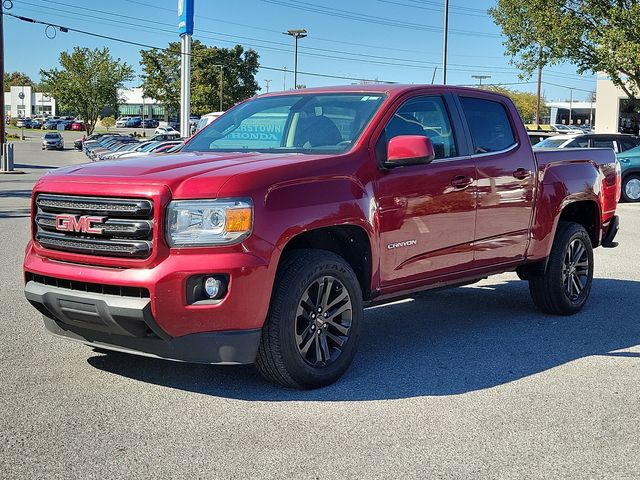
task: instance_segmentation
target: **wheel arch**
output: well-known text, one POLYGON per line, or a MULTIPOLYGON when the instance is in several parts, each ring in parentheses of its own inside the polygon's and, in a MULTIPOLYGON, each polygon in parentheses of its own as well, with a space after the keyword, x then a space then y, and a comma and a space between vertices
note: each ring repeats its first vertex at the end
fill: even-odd
POLYGON ((362 226, 351 224, 345 225, 335 225, 316 228, 302 232, 290 238, 284 246, 278 262, 279 267, 290 252, 297 249, 315 249, 333 252, 343 258, 353 269, 360 284, 364 300, 371 299, 372 272, 373 268, 372 255, 372 246, 368 233, 362 226))

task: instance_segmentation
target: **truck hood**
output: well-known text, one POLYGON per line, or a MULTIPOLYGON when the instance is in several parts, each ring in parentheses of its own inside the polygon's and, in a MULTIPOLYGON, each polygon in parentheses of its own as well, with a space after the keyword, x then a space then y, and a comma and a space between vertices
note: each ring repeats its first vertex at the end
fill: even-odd
POLYGON ((167 155, 150 155, 119 160, 108 160, 60 168, 42 177, 41 182, 46 184, 47 180, 63 182, 107 184, 125 184, 134 182, 137 184, 162 185, 169 188, 174 198, 201 198, 205 196, 215 196, 227 180, 239 174, 250 174, 274 168, 287 166, 289 171, 291 167, 329 156, 292 153, 278 154, 256 153, 237 153, 187 152, 167 155))

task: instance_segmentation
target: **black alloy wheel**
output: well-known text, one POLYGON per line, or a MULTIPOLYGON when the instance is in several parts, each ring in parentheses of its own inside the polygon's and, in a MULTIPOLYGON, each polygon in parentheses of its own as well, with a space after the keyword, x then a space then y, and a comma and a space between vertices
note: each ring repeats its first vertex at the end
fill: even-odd
POLYGON ((295 337, 299 352, 304 361, 313 367, 322 367, 330 365, 342 354, 342 348, 348 340, 351 331, 352 309, 352 302, 348 291, 338 279, 332 276, 322 276, 314 281, 309 285, 300 301, 296 314, 295 337))

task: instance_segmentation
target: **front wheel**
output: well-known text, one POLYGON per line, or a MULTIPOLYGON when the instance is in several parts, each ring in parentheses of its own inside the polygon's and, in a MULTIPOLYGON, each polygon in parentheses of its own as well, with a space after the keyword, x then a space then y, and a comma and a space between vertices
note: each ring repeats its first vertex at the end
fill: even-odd
POLYGON ((544 274, 530 275, 529 280, 529 287, 532 298, 537 307, 545 313, 564 315, 571 315, 580 311, 586 302, 590 293, 593 276, 593 251, 590 238, 583 226, 572 222, 560 222, 557 229, 552 248, 544 274))
POLYGON ((625 202, 640 202, 640 175, 629 175, 625 177, 622 183, 622 190, 621 194, 622 198, 625 202))
POLYGON ((355 356, 363 312, 362 294, 357 277, 347 262, 337 255, 326 251, 306 249, 293 251, 283 261, 277 275, 267 320, 264 327, 255 365, 265 378, 287 387, 304 389, 317 388, 334 383, 347 369, 355 356))

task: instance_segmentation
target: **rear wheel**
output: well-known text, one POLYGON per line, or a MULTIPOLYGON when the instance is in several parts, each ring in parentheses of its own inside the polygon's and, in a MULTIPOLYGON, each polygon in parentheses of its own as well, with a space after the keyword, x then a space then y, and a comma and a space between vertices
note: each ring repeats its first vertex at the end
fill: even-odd
POLYGON ((571 315, 580 311, 586 302, 590 293, 593 276, 593 252, 590 238, 586 230, 581 225, 571 222, 560 222, 556 234, 552 248, 544 274, 529 275, 529 287, 532 298, 537 307, 547 313, 563 315, 571 315))
POLYGON ((267 379, 288 387, 305 389, 322 387, 333 383, 347 370, 355 354, 363 315, 362 294, 356 275, 348 264, 340 257, 330 252, 318 250, 298 250, 293 252, 283 262, 276 279, 268 317, 264 327, 256 361, 257 368, 267 379))
POLYGON ((623 179, 622 186, 622 197, 625 202, 640 202, 640 175, 633 174, 627 176, 623 179))

